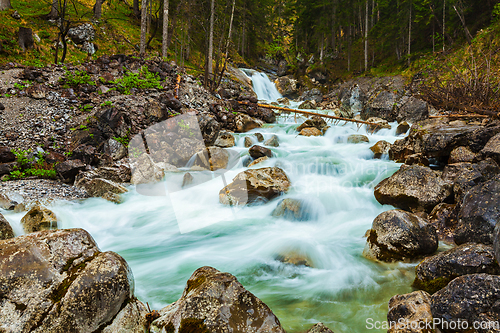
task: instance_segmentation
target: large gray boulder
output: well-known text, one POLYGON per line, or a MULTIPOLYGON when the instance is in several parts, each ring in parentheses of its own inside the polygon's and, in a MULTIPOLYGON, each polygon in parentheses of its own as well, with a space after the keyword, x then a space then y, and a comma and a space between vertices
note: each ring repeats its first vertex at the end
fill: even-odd
POLYGON ((242 286, 234 276, 228 273, 223 273, 211 267, 202 267, 195 271, 188 281, 185 289, 180 299, 160 310, 160 317, 153 322, 151 327, 154 332, 168 333, 173 332, 210 332, 214 333, 237 332, 270 333, 284 333, 279 320, 265 304, 242 286))
POLYGON ((458 224, 454 235, 454 239, 457 244, 462 244, 468 242, 476 242, 486 244, 493 244, 493 231, 497 222, 500 218, 500 174, 494 178, 484 183, 477 185, 468 191, 463 200, 458 218, 458 224))
POLYGON ((483 273, 492 274, 496 275, 500 274, 500 267, 495 259, 493 248, 487 245, 471 243, 467 243, 425 259, 416 267, 416 276, 414 282, 414 287, 424 290, 432 294, 446 286, 451 281, 457 277, 468 274, 483 273))
POLYGON ((403 165, 397 172, 390 177, 381 181, 374 189, 374 195, 378 202, 382 204, 392 205, 398 208, 411 211, 422 211, 431 212, 436 205, 451 197, 452 191, 451 184, 447 183, 441 178, 439 173, 434 171, 427 167, 416 165, 407 166, 403 165))
MULTIPOLYGON (((459 321, 463 323, 461 327, 473 328, 474 323, 486 323, 490 322, 497 325, 500 317, 500 276, 484 274, 471 274, 459 277, 453 280, 444 288, 432 295, 431 300, 432 314, 436 320, 438 318, 445 323, 440 326, 441 331, 446 333, 457 332, 471 332, 466 330, 446 329, 444 328, 454 328, 459 321), (455 326, 449 325, 455 322, 455 326)), ((499 332, 499 327, 494 325, 491 329, 478 327, 475 331, 483 333, 499 332)))
POLYGON ((434 253, 438 247, 438 239, 435 228, 429 224, 423 219, 411 213, 401 210, 391 210, 382 213, 376 217, 368 234, 367 243, 363 252, 364 257, 371 259, 389 262, 393 261, 409 259, 434 253))
POLYGON ((375 95, 371 97, 367 103, 365 108, 361 111, 361 115, 362 119, 367 119, 373 117, 381 118, 390 122, 396 121, 397 112, 396 111, 396 105, 398 100, 398 96, 394 93, 386 90, 382 90, 382 91, 375 95))
POLYGON ((9 333, 78 332, 91 332, 100 331, 115 323, 115 332, 124 332, 116 322, 122 315, 122 311, 128 311, 127 305, 136 303, 142 310, 136 312, 134 320, 123 320, 121 324, 135 322, 127 332, 144 332, 145 326, 141 316, 145 314, 144 307, 133 296, 133 278, 129 267, 123 258, 112 252, 101 252, 90 235, 82 229, 67 229, 54 231, 44 231, 0 241, 0 285, 2 286, 0 308, 0 331, 9 333))
POLYGON ((486 157, 491 157, 500 163, 500 133, 491 138, 487 143, 483 149, 482 148, 481 154, 486 157))
POLYGON ((404 101, 397 111, 396 121, 400 122, 405 121, 412 123, 418 121, 423 120, 427 118, 429 114, 429 108, 428 103, 420 99, 411 96, 403 99, 404 101))
POLYGON ((402 295, 396 295, 391 298, 388 305, 389 309, 387 316, 387 321, 397 323, 389 328, 388 333, 435 333, 436 331, 427 329, 426 324, 431 325, 433 321, 431 306, 431 299, 429 294, 424 291, 416 291, 411 293, 402 295), (415 329, 410 328, 415 326, 415 329))
POLYGON ((266 167, 268 168, 250 169, 240 173, 234 178, 232 183, 229 184, 220 191, 219 196, 220 203, 227 205, 239 205, 252 204, 266 202, 288 191, 291 185, 291 183, 285 172, 281 168, 275 167, 266 167))

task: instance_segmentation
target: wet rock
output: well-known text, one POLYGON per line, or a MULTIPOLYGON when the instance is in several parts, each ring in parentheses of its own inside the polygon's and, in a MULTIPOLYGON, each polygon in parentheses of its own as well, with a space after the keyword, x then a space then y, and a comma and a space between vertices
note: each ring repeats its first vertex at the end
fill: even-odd
POLYGON ((427 330, 425 324, 428 323, 432 328, 433 319, 431 305, 431 297, 426 291, 417 291, 407 294, 393 296, 390 300, 388 305, 389 309, 387 316, 387 321, 397 323, 388 330, 388 333, 406 332, 411 333, 427 333, 434 332, 434 330, 427 330), (410 327, 421 327, 424 329, 413 329, 410 327))
POLYGON ((104 153, 110 156, 115 161, 119 160, 126 156, 127 154, 127 148, 120 142, 112 138, 108 140, 107 140, 104 145, 104 153))
POLYGON ((438 235, 438 239, 446 243, 453 244, 454 242, 453 236, 458 222, 458 211, 459 207, 455 204, 441 203, 434 207, 434 208, 429 215, 428 218, 430 224, 435 227, 438 235))
POLYGON ((168 332, 172 331, 181 332, 212 332, 216 333, 229 332, 258 332, 285 333, 278 319, 265 304, 242 286, 234 276, 228 273, 223 273, 211 267, 202 267, 195 271, 188 281, 185 289, 180 299, 159 311, 161 316, 152 323, 152 330, 157 331, 168 332))
POLYGON ((395 107, 397 100, 397 95, 389 91, 383 90, 375 96, 370 99, 367 104, 365 108, 361 111, 361 115, 362 119, 367 119, 371 117, 376 117, 384 119, 390 122, 396 121, 396 111, 395 107))
POLYGON ((367 136, 358 134, 352 134, 347 137, 347 143, 356 144, 363 143, 367 143, 369 142, 369 138, 367 136))
POLYGON ((389 121, 379 118, 375 117, 371 117, 365 121, 376 124, 377 125, 367 125, 367 132, 371 134, 373 134, 381 130, 382 129, 391 129, 391 125, 387 122, 389 121))
POLYGON ((370 147, 370 149, 374 154, 374 158, 378 159, 382 158, 383 155, 388 155, 389 150, 391 146, 392 145, 388 142, 384 140, 380 140, 382 141, 378 141, 374 146, 370 147))
POLYGON ((313 206, 308 202, 304 200, 298 199, 287 198, 280 201, 277 206, 273 211, 271 215, 275 217, 280 217, 292 221, 304 221, 311 220, 317 218, 318 214, 313 211, 313 206))
MULTIPOLYGON (((451 281, 448 285, 431 296, 431 304, 433 317, 438 318, 447 323, 449 328, 454 328, 449 323, 466 322, 467 327, 472 328, 475 322, 497 322, 500 315, 499 303, 500 295, 500 276, 484 274, 471 274, 459 277, 451 281)), ((477 332, 482 333, 499 331, 497 326, 491 330, 485 329, 478 329, 477 332)), ((442 331, 448 333, 458 331, 455 329, 443 329, 446 327, 443 323, 442 331)))
POLYGON ((267 156, 263 156, 265 157, 261 157, 256 159, 249 164, 248 165, 249 168, 260 163, 265 161, 269 159, 267 156))
POLYGON ((283 76, 276 79, 275 82, 276 87, 279 93, 284 96, 287 97, 293 98, 297 96, 298 90, 296 85, 298 81, 294 79, 287 76, 283 76))
POLYGON ((428 103, 424 101, 416 98, 412 96, 410 96, 403 105, 400 106, 397 112, 396 120, 399 122, 403 121, 407 121, 413 123, 417 121, 423 120, 427 118, 429 114, 429 108, 428 103))
POLYGON ((0 207, 1 209, 10 210, 14 210, 14 209, 18 203, 15 201, 10 199, 6 194, 0 193, 0 207))
POLYGON ((2 146, 0 146, 0 163, 5 163, 14 162, 16 159, 16 157, 12 151, 11 152, 12 149, 8 147, 2 146))
POLYGON ((247 148, 251 147, 253 144, 253 140, 249 137, 245 137, 244 140, 244 146, 247 148))
POLYGON ((272 151, 268 148, 257 145, 254 145, 249 149, 249 153, 252 158, 255 159, 266 156, 270 158, 271 156, 272 158, 272 151))
POLYGON ((101 197, 106 200, 114 203, 119 204, 123 202, 123 200, 120 195, 109 191, 105 193, 101 196, 101 197))
POLYGON ((434 227, 427 223, 427 221, 411 213, 401 210, 390 210, 382 213, 376 217, 369 232, 367 242, 363 254, 367 258, 390 262, 391 261, 413 258, 434 253, 437 249, 438 245, 438 238, 434 227))
POLYGON ((219 194, 219 202, 226 205, 241 205, 258 203, 262 202, 266 202, 288 191, 291 185, 290 180, 282 169, 275 167, 266 167, 268 168, 250 169, 240 173, 234 178, 232 183, 222 189, 219 194))
POLYGON ((184 174, 183 179, 182 186, 183 188, 188 186, 192 184, 194 179, 194 178, 191 173, 188 172, 184 174))
POLYGON ((2 214, 0 214, 0 240, 3 240, 15 237, 12 227, 2 214))
POLYGON ((299 135, 310 137, 311 136, 322 136, 323 134, 321 131, 314 127, 306 127, 308 128, 304 128, 300 131, 299 135))
POLYGON ((194 165, 213 171, 220 169, 224 169, 227 168, 229 160, 229 153, 225 149, 218 147, 208 147, 197 153, 194 165))
POLYGON ((429 168, 417 165, 407 166, 403 165, 397 172, 390 177, 382 181, 375 187, 374 192, 375 197, 379 203, 384 204, 392 205, 398 208, 411 211, 422 211, 431 212, 435 206, 449 198, 452 194, 451 185, 443 180, 438 173, 429 168))
POLYGON ((316 324, 305 333, 335 333, 327 327, 322 323, 321 322, 316 324))
POLYGON ((279 104, 287 106, 290 106, 290 100, 288 98, 284 97, 283 98, 279 98, 277 101, 279 104))
POLYGON ((262 127, 263 123, 262 121, 255 118, 253 118, 245 114, 244 114, 239 113, 236 117, 235 122, 236 127, 236 131, 240 133, 247 132, 253 129, 262 127))
MULTIPOLYGON (((66 229, 54 231, 43 231, 3 241, 0 256, 0 280, 3 287, 0 308, 3 320, 0 324, 1 329, 13 332, 92 332, 104 329, 111 324, 117 329, 112 332, 124 331, 118 324, 119 318, 123 318, 127 312, 120 313, 121 309, 127 309, 126 304, 139 302, 133 299, 133 279, 130 269, 123 258, 112 252, 100 252, 92 237, 83 229, 66 229)), ((134 320, 140 323, 142 318, 137 314, 134 320)), ((143 332, 143 328, 131 332, 143 332)), ((124 325, 126 321, 119 321, 124 325)))
POLYGON ((198 116, 198 124, 203 137, 204 143, 208 146, 213 145, 216 139, 221 128, 221 124, 212 116, 203 114, 198 116))
POLYGON ((81 171, 85 170, 86 165, 81 161, 77 159, 69 160, 56 164, 55 168, 59 176, 64 182, 69 183, 74 182, 76 175, 81 171))
POLYGON ((462 202, 458 218, 458 224, 455 232, 454 239, 457 244, 462 244, 468 242, 474 242, 486 244, 493 244, 493 230, 497 222, 500 218, 500 196, 497 194, 500 193, 500 175, 496 177, 484 183, 477 185, 468 191, 462 202))
POLYGON ((35 205, 21 220, 21 224, 25 232, 28 233, 45 230, 57 229, 57 217, 53 212, 46 208, 39 205, 35 205))
POLYGON ((306 128, 314 127, 321 131, 322 131, 328 126, 324 119, 318 116, 314 116, 309 119, 308 119, 295 130, 299 132, 303 129, 306 128))
POLYGON ((264 138, 262 134, 260 133, 254 133, 255 137, 256 137, 258 142, 260 142, 264 141, 264 138))
POLYGON ((265 141, 264 144, 264 145, 274 147, 278 147, 279 145, 279 140, 277 136, 278 135, 272 135, 272 137, 265 141))
POLYGON ((233 135, 231 133, 227 132, 220 132, 214 144, 215 146, 223 148, 229 148, 235 146, 235 139, 233 135))
POLYGON ((416 276, 414 282, 414 287, 424 290, 432 294, 446 286, 451 281, 457 277, 469 274, 484 273, 496 275, 500 274, 500 267, 495 259, 493 247, 481 244, 467 243, 425 259, 416 267, 416 276))
POLYGON ((490 157, 494 159, 498 162, 500 163, 500 133, 492 137, 487 143, 483 149, 482 148, 481 154, 486 157, 490 157))
POLYGON ((94 197, 100 197, 104 196, 108 192, 116 194, 122 194, 128 192, 126 188, 109 180, 98 178, 96 178, 82 184, 84 189, 86 190, 89 196, 94 197))
POLYGON ((448 164, 462 163, 465 162, 472 162, 476 159, 476 154, 472 152, 469 148, 461 146, 454 149, 453 149, 448 160, 448 164))
POLYGON ((283 263, 298 266, 314 267, 314 266, 311 259, 306 255, 305 254, 293 251, 291 251, 284 254, 280 254, 276 256, 276 260, 277 260, 283 263))
POLYGON ((478 166, 470 163, 458 163, 454 164, 449 164, 444 168, 442 178, 446 181, 453 184, 453 189, 455 201, 457 203, 461 203, 465 195, 471 188, 484 181, 485 179, 478 166))
POLYGON ((315 102, 316 101, 303 101, 298 107, 298 109, 307 110, 315 110, 317 106, 315 102))
POLYGON ((313 89, 305 91, 302 94, 299 98, 299 100, 306 101, 315 101, 313 102, 318 103, 322 102, 323 98, 323 95, 319 89, 315 88, 313 88, 313 89))
MULTIPOLYGON (((410 165, 429 166, 430 162, 428 158, 423 154, 419 153, 419 154, 408 155, 404 161, 405 166, 406 165, 410 165)), ((391 148, 393 147, 392 144, 390 149, 389 147, 389 157, 391 160, 391 148)))
POLYGON ((396 135, 402 135, 407 133, 410 128, 410 125, 405 121, 404 121, 399 124, 398 125, 396 131, 396 135))
POLYGON ((114 182, 121 183, 127 183, 131 181, 131 170, 128 165, 120 164, 116 164, 111 166, 105 167, 100 167, 95 170, 97 177, 95 178, 101 178, 109 180, 114 182))

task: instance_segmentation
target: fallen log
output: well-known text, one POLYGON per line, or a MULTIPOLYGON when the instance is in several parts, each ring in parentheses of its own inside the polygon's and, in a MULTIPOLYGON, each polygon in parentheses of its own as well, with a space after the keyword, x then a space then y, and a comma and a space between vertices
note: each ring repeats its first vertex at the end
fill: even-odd
POLYGON ((244 105, 251 105, 249 106, 256 105, 262 108, 273 109, 288 112, 292 112, 301 114, 310 115, 339 120, 341 121, 352 122, 369 125, 374 126, 380 126, 380 124, 365 121, 361 120, 345 118, 341 117, 312 112, 288 108, 284 107, 280 107, 271 105, 257 103, 253 103, 240 101, 235 101, 238 103, 244 105))

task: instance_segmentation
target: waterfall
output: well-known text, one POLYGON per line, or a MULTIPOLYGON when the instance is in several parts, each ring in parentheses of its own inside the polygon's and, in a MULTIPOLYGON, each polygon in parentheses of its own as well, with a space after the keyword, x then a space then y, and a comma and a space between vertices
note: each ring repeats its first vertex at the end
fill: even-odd
POLYGON ((259 100, 263 100, 269 102, 274 102, 283 97, 277 90, 275 85, 269 78, 265 73, 259 72, 249 69, 243 69, 242 71, 252 80, 253 88, 255 93, 256 93, 259 100))

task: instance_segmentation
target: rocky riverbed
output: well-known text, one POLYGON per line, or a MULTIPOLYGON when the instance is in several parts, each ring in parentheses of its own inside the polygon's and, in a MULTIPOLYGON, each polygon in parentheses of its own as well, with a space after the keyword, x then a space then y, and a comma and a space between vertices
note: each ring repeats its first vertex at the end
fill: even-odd
MULTIPOLYGON (((98 196, 119 205, 132 184, 138 186, 159 181, 166 175, 176 173, 193 157, 191 173, 183 173, 182 186, 189 187, 201 171, 229 168, 232 156, 228 149, 236 147, 240 134, 275 122, 277 114, 254 104, 258 101, 244 78, 229 74, 216 94, 206 91, 195 78, 173 64, 118 55, 101 57, 97 61, 73 67, 25 68, 10 64, 3 67, 1 93, 10 95, 0 99, 0 178, 0 209, 26 214, 22 221, 25 235, 15 235, 7 221, 0 214, 0 267, 0 282, 4 287, 0 294, 0 327, 7 332, 77 331, 86 332, 285 332, 280 321, 267 305, 243 287, 235 276, 210 267, 200 267, 190 277, 180 298, 162 309, 151 309, 135 297, 132 272, 124 259, 114 252, 101 252, 91 235, 82 229, 55 230, 58 218, 43 206, 50 206, 50 200, 77 200, 98 196), (139 74, 142 67, 158 75, 162 86, 121 93, 117 81, 128 73, 139 74), (147 155, 131 156, 126 146, 141 134, 148 134, 147 155), (67 77, 85 72, 88 82, 67 87, 67 77), (195 143, 190 118, 198 123, 202 147, 195 143), (38 179, 34 170, 53 170, 52 179, 38 179), (168 122, 178 115, 186 116, 185 121, 168 122), (244 101, 250 105, 239 105, 233 100, 244 101)), ((276 84, 283 94, 309 101, 310 108, 334 108, 337 115, 363 119, 378 124, 367 129, 367 135, 392 126, 388 122, 399 121, 401 139, 393 143, 378 141, 372 148, 374 158, 388 158, 402 164, 399 170, 373 187, 374 195, 379 204, 394 206, 377 216, 368 232, 364 256, 376 262, 418 262, 413 293, 395 296, 388 302, 389 321, 430 322, 435 318, 450 322, 465 320, 469 323, 499 321, 499 228, 494 229, 500 215, 498 194, 500 187, 500 123, 497 119, 474 118, 459 120, 451 118, 428 118, 439 112, 410 93, 401 78, 361 79, 341 84, 324 97, 319 89, 297 91, 291 78, 279 77, 276 84), (452 249, 438 253, 438 244, 445 244, 452 249)), ((276 135, 267 137, 253 131, 239 148, 249 153, 243 163, 249 168, 237 174, 218 194, 222 205, 252 205, 265 203, 288 192, 294 186, 292 178, 278 165, 268 165, 266 161, 276 156, 280 143, 276 135)), ((304 200, 286 198, 279 203, 271 215, 293 221, 314 220, 315 214, 304 200)), ((297 136, 314 138, 327 135, 330 126, 319 117, 313 117, 294 129, 297 136)), ((307 258, 288 254, 280 257, 287 264, 310 267, 315 265, 307 258)), ((352 134, 338 139, 351 144, 365 144, 371 140, 365 135, 352 134)), ((320 322, 307 332, 332 332, 320 322)), ((390 332, 406 332, 403 326, 390 332)), ((478 332, 496 331, 479 328, 478 332)))

